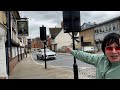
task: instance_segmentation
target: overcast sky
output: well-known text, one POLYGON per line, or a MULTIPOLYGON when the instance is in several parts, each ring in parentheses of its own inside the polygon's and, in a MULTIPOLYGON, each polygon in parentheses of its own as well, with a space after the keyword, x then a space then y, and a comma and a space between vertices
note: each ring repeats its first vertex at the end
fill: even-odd
MULTIPOLYGON (((47 30, 47 34, 49 34, 49 28, 57 26, 55 27, 61 27, 61 21, 63 21, 62 11, 19 11, 21 18, 25 18, 23 17, 30 18, 28 19, 29 27, 29 37, 27 38, 34 38, 40 36, 40 32, 39 27, 41 27, 43 25, 45 26, 47 30)), ((90 23, 96 22, 97 24, 105 21, 116 17, 119 16, 120 16, 120 11, 80 11, 81 21, 81 26, 84 23, 92 22, 90 23)))

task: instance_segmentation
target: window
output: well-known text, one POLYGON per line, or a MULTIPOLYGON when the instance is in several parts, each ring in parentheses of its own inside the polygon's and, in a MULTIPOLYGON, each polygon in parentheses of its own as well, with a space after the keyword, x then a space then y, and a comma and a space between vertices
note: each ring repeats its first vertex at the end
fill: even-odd
POLYGON ((107 24, 106 28, 106 32, 110 31, 109 30, 109 26, 107 24))
POLYGON ((117 29, 119 29, 119 22, 117 22, 117 29))
POLYGON ((95 33, 97 33, 97 29, 96 28, 95 33))
POLYGON ((96 31, 98 34, 98 29, 96 31))
POLYGON ((113 30, 115 30, 115 26, 113 26, 113 30))
POLYGON ((115 23, 113 23, 112 26, 113 26, 113 30, 117 29, 115 27, 115 23))
POLYGON ((102 29, 100 29, 100 32, 102 32, 102 29))
POLYGON ((15 28, 16 22, 16 21, 13 15, 12 16, 12 27, 15 31, 16 26, 15 28))
POLYGON ((109 25, 109 31, 111 31, 111 25, 109 25))

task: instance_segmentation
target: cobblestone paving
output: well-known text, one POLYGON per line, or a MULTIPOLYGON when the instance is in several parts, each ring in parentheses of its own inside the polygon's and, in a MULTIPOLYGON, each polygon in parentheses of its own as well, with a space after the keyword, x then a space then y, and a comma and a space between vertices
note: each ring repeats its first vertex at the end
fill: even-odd
POLYGON ((79 77, 82 78, 91 79, 95 79, 96 77, 96 70, 92 68, 87 68, 85 69, 79 69, 79 77))
MULTIPOLYGON (((95 79, 96 77, 96 69, 95 68, 87 67, 89 68, 83 67, 79 67, 78 70, 79 79, 95 79)), ((67 68, 63 67, 65 68, 60 67, 63 69, 70 71, 70 72, 74 73, 73 70, 73 68, 67 68)), ((73 74, 73 75, 74 75, 75 74, 73 74)), ((73 76, 72 75, 72 77, 73 77, 73 76)))

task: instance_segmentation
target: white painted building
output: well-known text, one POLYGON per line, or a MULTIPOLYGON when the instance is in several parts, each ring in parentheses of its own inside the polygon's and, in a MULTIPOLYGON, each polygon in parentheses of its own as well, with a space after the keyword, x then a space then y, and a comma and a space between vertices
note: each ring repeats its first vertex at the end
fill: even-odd
POLYGON ((60 51, 63 47, 67 45, 70 46, 71 46, 72 42, 71 36, 67 33, 64 33, 64 30, 62 28, 58 28, 54 27, 56 28, 49 28, 50 32, 50 36, 52 41, 51 45, 52 43, 52 50, 55 51, 60 51))
POLYGON ((7 72, 6 69, 6 54, 5 47, 6 37, 7 31, 6 33, 6 28, 0 21, 0 78, 8 78, 7 72))
POLYGON ((72 40, 71 36, 67 33, 64 33, 63 28, 58 35, 56 37, 54 41, 55 41, 56 44, 57 42, 57 51, 62 48, 62 47, 68 45, 66 46, 71 46, 72 44, 72 40))
POLYGON ((19 19, 20 18, 19 13, 18 11, 10 11, 10 17, 9 21, 10 19, 9 25, 10 23, 10 27, 7 28, 8 23, 7 21, 8 19, 7 14, 8 16, 7 11, 0 11, 0 79, 8 79, 8 76, 15 66, 18 62, 18 61, 22 59, 21 57, 23 56, 21 54, 25 55, 23 54, 24 52, 24 48, 26 44, 26 38, 20 38, 22 39, 18 38, 17 32, 18 34, 16 19, 19 19), (10 37, 9 39, 10 43, 10 47, 8 47, 7 38, 7 31, 9 28, 9 33, 10 37), (6 54, 8 51, 8 55, 6 54))

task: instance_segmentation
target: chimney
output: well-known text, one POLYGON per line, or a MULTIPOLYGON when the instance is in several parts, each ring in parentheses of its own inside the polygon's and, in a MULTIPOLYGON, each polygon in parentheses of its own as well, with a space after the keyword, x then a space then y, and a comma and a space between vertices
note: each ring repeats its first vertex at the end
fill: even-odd
POLYGON ((63 30, 63 21, 61 21, 61 27, 63 30))
POLYGON ((94 22, 94 25, 96 25, 96 22, 94 22))

